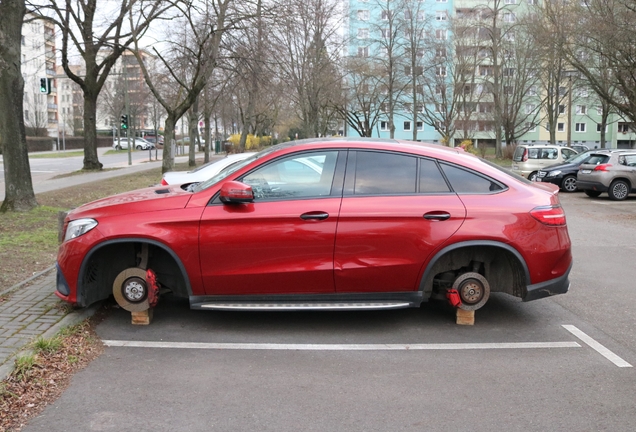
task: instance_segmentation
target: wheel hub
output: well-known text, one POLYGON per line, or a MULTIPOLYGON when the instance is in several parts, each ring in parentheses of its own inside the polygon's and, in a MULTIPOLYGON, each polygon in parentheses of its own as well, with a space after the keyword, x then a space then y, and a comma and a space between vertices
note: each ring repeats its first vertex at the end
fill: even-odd
POLYGON ((474 272, 461 274, 454 282, 452 288, 457 290, 462 303, 457 307, 464 310, 476 310, 480 308, 488 301, 490 293, 490 287, 488 282, 481 274, 474 272))
POLYGON ((137 303, 142 301, 146 298, 147 294, 147 286, 145 280, 138 277, 132 277, 127 279, 122 286, 122 294, 125 299, 133 303, 137 303))

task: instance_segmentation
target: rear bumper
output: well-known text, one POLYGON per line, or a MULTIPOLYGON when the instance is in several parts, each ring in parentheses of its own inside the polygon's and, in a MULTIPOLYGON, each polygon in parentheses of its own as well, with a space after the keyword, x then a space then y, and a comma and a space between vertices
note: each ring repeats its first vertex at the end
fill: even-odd
POLYGON ((524 302, 536 300, 555 295, 567 293, 570 285, 569 276, 572 267, 571 263, 566 272, 561 276, 551 280, 536 284, 527 286, 525 295, 522 299, 524 302))
POLYGON ((582 180, 578 179, 580 180, 577 180, 577 185, 578 189, 583 190, 590 190, 602 192, 607 192, 609 188, 610 187, 606 186, 599 182, 586 181, 582 180))

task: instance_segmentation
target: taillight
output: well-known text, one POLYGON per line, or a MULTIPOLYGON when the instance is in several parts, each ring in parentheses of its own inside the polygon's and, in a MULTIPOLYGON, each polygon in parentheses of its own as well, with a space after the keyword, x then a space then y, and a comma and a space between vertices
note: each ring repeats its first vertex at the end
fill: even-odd
POLYGON ((161 185, 167 186, 169 184, 164 180, 166 179, 162 178, 161 183, 161 185))
POLYGON ((560 205, 555 205, 551 206, 535 207, 530 213, 535 219, 542 223, 546 225, 553 226, 562 226, 566 225, 566 219, 564 211, 560 205))
POLYGON ((613 165, 609 164, 600 164, 596 166, 593 171, 608 171, 608 167, 609 168, 613 165))
POLYGON ((528 149, 526 149, 528 148, 524 149, 524 152, 522 157, 522 161, 525 162, 528 160, 528 149))

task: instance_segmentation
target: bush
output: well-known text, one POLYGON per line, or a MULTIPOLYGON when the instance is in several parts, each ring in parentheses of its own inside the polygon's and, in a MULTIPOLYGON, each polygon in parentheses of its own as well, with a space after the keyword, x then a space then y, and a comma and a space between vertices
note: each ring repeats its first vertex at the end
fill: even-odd
POLYGON ((477 150, 474 148, 472 140, 468 139, 464 139, 460 144, 460 147, 465 151, 469 153, 476 154, 477 154, 477 150))
MULTIPOLYGON (((263 147, 271 145, 272 140, 270 136, 266 136, 260 137, 248 134, 246 141, 245 148, 247 150, 257 150, 263 147)), ((241 135, 239 134, 234 134, 229 137, 228 141, 233 144, 234 148, 237 149, 239 144, 241 135)))
POLYGON ((517 147, 517 146, 516 142, 515 144, 506 145, 503 149, 503 158, 512 160, 514 154, 517 147))

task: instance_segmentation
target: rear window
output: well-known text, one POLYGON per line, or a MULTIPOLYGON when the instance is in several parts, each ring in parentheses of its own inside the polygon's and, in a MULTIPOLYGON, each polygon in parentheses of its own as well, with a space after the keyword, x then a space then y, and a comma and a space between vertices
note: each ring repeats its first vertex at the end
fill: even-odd
POLYGON ((526 147, 522 147, 520 146, 516 148, 513 157, 513 161, 518 162, 522 161, 524 152, 526 149, 526 147))
POLYGON ((610 158, 608 155, 595 154, 590 157, 590 159, 586 162, 587 164, 596 165, 603 164, 608 162, 610 158))

